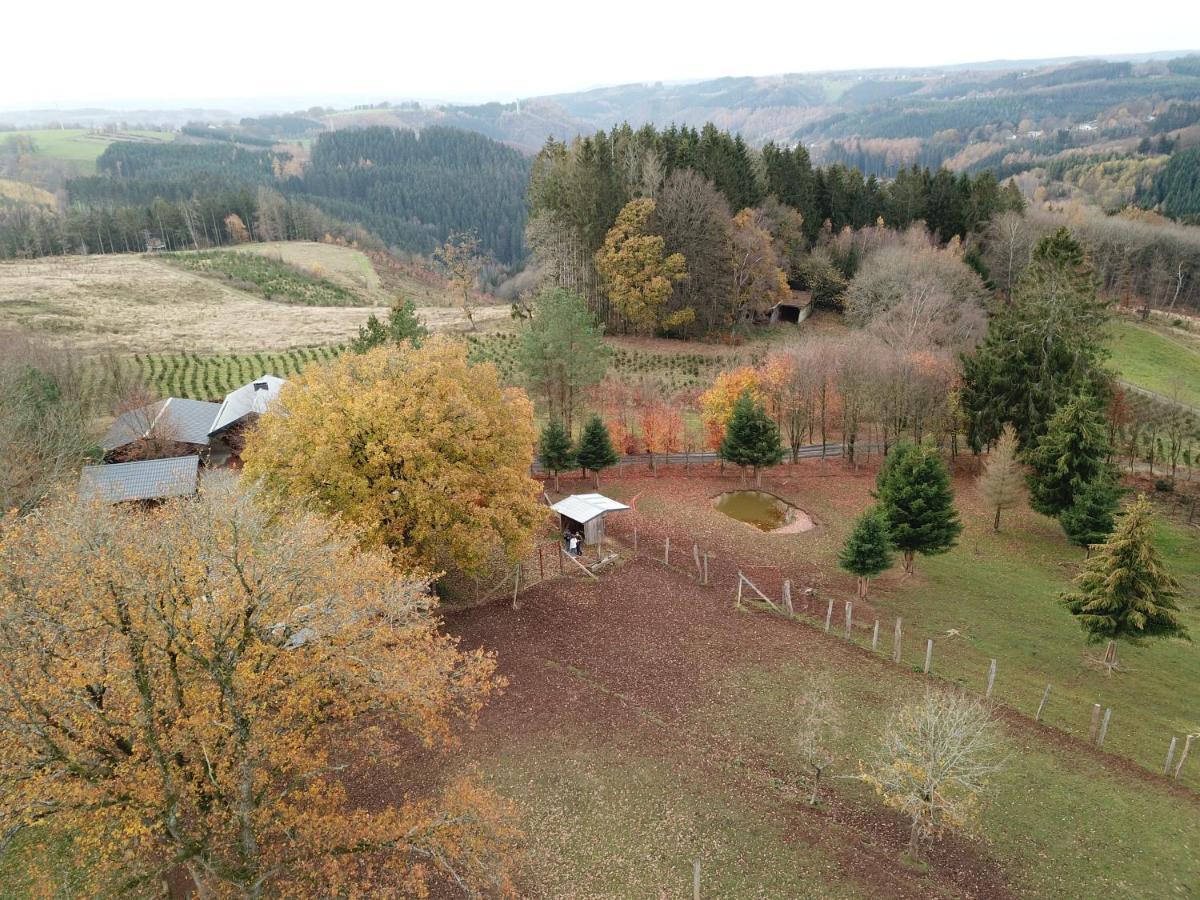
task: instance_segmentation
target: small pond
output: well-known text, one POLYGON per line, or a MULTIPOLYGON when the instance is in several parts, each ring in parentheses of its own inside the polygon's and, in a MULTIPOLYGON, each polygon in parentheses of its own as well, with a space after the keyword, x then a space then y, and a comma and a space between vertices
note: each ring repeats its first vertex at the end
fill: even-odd
POLYGON ((714 500, 714 506, 719 512, 764 531, 808 531, 813 525, 811 518, 802 510, 772 494, 756 490, 736 490, 718 495, 714 500))

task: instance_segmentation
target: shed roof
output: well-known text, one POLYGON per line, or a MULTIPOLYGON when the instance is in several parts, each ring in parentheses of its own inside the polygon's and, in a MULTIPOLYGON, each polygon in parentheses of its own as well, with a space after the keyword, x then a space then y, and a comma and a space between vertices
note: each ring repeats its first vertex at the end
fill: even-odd
POLYGON ((174 440, 185 443, 204 445, 208 443, 208 434, 217 412, 221 409, 220 404, 183 398, 172 397, 120 415, 110 427, 101 442, 104 451, 108 452, 148 436, 157 430, 174 440))
POLYGON ((590 493, 569 496, 551 506, 552 510, 576 522, 583 524, 609 511, 629 510, 629 506, 597 493, 590 493))
POLYGON ((250 414, 265 412, 269 404, 275 400, 286 380, 273 375, 265 374, 226 395, 208 431, 209 436, 231 425, 250 414))
POLYGON ((85 499, 100 499, 111 503, 190 495, 196 491, 199 459, 195 454, 182 457, 90 466, 84 467, 80 476, 79 495, 85 499))

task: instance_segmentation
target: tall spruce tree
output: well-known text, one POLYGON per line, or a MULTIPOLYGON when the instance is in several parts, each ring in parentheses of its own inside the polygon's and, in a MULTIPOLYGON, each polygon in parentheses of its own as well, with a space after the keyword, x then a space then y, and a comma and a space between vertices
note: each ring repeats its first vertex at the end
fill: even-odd
POLYGON ((719 457, 741 467, 743 482, 745 478, 745 469, 748 465, 754 471, 756 485, 761 485, 761 468, 778 464, 782 460, 784 452, 777 425, 761 405, 755 402, 749 391, 744 391, 736 401, 719 450, 719 457))
POLYGON ((1021 466, 1017 458, 1017 439, 1015 431, 1011 425, 1006 425, 1000 437, 992 448, 984 471, 978 481, 979 491, 989 510, 994 510, 993 531, 1000 531, 1001 512, 1016 505, 1021 496, 1022 482, 1021 466))
POLYGON ((1085 549, 1086 557, 1090 558, 1092 547, 1105 541, 1113 530, 1120 491, 1112 478, 1102 475, 1076 491, 1072 506, 1062 512, 1059 517, 1059 521, 1070 542, 1085 549))
POLYGON ((559 492, 559 476, 561 472, 574 466, 575 462, 575 454, 570 437, 563 425, 556 419, 551 419, 541 432, 539 437, 538 456, 540 464, 553 475, 555 493, 559 492))
POLYGON ((614 448, 607 427, 598 415, 592 415, 586 424, 575 453, 576 463, 586 471, 591 470, 594 475, 595 488, 599 489, 599 476, 601 470, 613 466, 620 460, 614 448))
POLYGON ((859 517, 839 554, 839 564, 842 569, 857 576, 857 594, 860 600, 867 598, 869 580, 892 566, 893 548, 890 541, 887 516, 877 507, 871 507, 859 517))
POLYGON ((602 339, 602 330, 597 326, 582 297, 561 287, 542 290, 536 299, 528 329, 522 334, 517 351, 517 365, 531 394, 544 402, 550 419, 560 419, 567 432, 572 432, 576 413, 585 391, 602 381, 607 367, 609 352, 602 339))
POLYGON ((1078 492, 1098 479, 1111 479, 1107 431, 1099 405, 1090 395, 1076 395, 1060 407, 1049 420, 1046 431, 1027 453, 1030 470, 1028 480, 1031 492, 1030 502, 1034 509, 1046 515, 1056 517, 1072 507, 1078 492))
POLYGON ((1139 645, 1147 638, 1177 637, 1187 639, 1188 633, 1179 616, 1178 583, 1166 570, 1152 539, 1152 505, 1141 494, 1120 519, 1109 538, 1096 549, 1075 581, 1075 590, 1061 595, 1061 601, 1078 620, 1090 644, 1108 642, 1104 660, 1109 671, 1117 667, 1117 640, 1139 645))
POLYGON ((1014 290, 1011 303, 1000 308, 990 320, 986 337, 974 354, 963 357, 962 405, 966 414, 968 443, 977 452, 998 438, 1005 423, 1014 424, 1023 447, 1028 448, 1043 434, 1054 411, 1073 395, 1085 392, 1105 398, 1109 379, 1101 366, 1106 356, 1104 326, 1108 316, 1105 302, 1097 299, 1096 278, 1082 247, 1064 227, 1040 240, 1033 251, 1031 263, 1014 290))
POLYGON ((891 543, 902 553, 905 573, 912 574, 915 554, 935 555, 945 553, 955 545, 962 528, 954 503, 948 470, 936 448, 918 446, 905 441, 898 444, 890 453, 877 477, 876 489, 873 494, 887 519, 891 543))

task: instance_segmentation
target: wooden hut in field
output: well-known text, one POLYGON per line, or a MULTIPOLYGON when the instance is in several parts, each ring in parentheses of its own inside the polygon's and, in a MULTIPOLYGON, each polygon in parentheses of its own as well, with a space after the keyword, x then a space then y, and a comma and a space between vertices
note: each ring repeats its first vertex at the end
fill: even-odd
POLYGON ((604 516, 610 512, 628 510, 629 506, 597 493, 569 495, 551 506, 552 510, 559 514, 563 535, 573 534, 580 535, 585 545, 600 545, 604 537, 604 516))

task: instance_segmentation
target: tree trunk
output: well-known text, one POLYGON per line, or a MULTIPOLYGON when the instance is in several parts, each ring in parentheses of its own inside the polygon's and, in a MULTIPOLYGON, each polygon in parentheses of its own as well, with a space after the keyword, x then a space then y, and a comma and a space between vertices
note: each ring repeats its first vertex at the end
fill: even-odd
POLYGON ((1001 514, 1001 510, 1000 506, 997 506, 994 519, 993 526, 993 530, 998 533, 1000 526, 1001 514))
POLYGON ((818 770, 814 775, 812 782, 812 789, 809 802, 811 806, 817 806, 817 794, 820 774, 818 770))
POLYGON ((756 487, 761 487, 761 483, 762 475, 761 470, 756 466, 754 469, 755 481, 756 487))
POLYGON ((903 553, 903 570, 905 574, 910 575, 914 574, 914 564, 915 552, 910 550, 905 550, 903 553))
POLYGON ((1111 674, 1112 670, 1118 667, 1118 661, 1117 642, 1114 640, 1110 640, 1106 648, 1104 659, 1107 673, 1111 674))
POLYGON ((921 852, 919 830, 919 819, 914 818, 911 825, 908 849, 908 853, 911 861, 916 862, 920 860, 921 852))
POLYGON ((600 486, 599 477, 600 470, 596 469, 594 472, 594 485, 596 490, 598 491, 600 486))
POLYGON ((553 474, 554 476, 554 489, 556 493, 559 493, 559 473, 556 469, 553 474))

